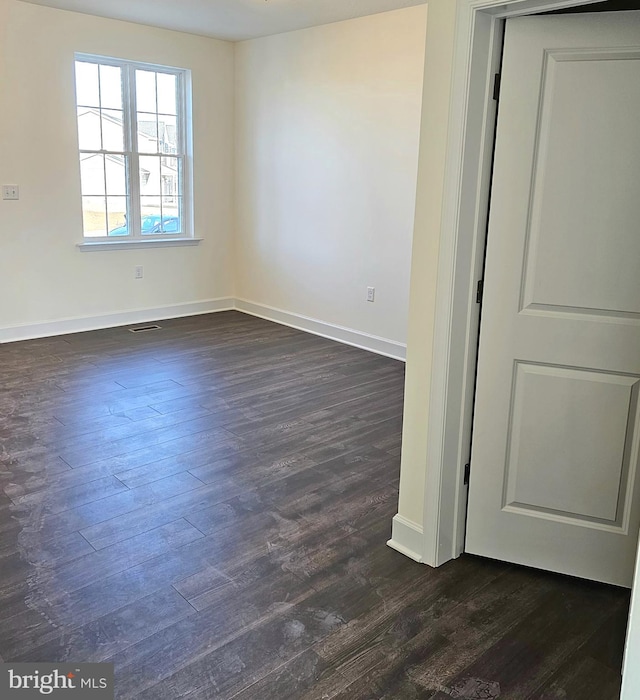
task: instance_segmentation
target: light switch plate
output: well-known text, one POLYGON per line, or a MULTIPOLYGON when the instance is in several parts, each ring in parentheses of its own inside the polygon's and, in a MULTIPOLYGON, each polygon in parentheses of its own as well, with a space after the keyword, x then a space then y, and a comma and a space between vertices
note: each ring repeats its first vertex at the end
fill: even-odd
POLYGON ((19 185, 2 185, 2 196, 3 200, 19 200, 19 185))

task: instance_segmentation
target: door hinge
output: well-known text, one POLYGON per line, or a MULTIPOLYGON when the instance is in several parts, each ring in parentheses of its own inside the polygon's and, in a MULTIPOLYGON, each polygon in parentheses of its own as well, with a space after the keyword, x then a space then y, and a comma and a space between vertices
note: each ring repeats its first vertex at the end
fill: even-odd
POLYGON ((493 94, 493 100, 499 101, 501 81, 501 74, 497 73, 494 77, 493 94))
POLYGON ((470 463, 466 463, 464 467, 464 472, 463 483, 464 485, 468 485, 470 480, 470 471, 471 467, 470 463))
POLYGON ((481 304, 483 299, 483 292, 484 282, 483 280, 479 280, 477 284, 476 297, 476 303, 481 304))

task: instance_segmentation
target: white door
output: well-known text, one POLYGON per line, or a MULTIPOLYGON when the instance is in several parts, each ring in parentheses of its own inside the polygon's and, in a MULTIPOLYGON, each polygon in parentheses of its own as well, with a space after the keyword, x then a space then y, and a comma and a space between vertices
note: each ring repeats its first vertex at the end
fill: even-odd
POLYGON ((485 276, 469 498, 466 552, 624 586, 631 586, 640 519, 640 412, 638 404, 640 388, 640 11, 604 14, 519 18, 507 21, 485 276))

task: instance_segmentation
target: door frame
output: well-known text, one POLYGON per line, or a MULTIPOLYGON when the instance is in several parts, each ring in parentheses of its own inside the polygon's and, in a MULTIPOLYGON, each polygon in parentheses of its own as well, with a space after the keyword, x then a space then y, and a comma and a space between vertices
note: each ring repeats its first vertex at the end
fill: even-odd
POLYGON ((476 300, 476 286, 482 275, 490 192, 491 169, 496 119, 496 103, 493 99, 493 77, 500 69, 504 20, 513 17, 590 4, 599 0, 457 0, 454 53, 440 244, 438 258, 433 350, 429 406, 428 443, 424 501, 422 562, 438 566, 463 553, 468 488, 464 483, 464 465, 470 461, 470 451, 480 310, 476 300))

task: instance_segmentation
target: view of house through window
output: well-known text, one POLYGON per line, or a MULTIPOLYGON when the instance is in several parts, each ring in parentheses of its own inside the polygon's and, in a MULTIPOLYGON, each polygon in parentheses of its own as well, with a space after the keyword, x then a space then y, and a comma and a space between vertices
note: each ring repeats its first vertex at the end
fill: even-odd
POLYGON ((187 197, 185 131, 185 71, 176 69, 88 56, 76 56, 75 72, 84 236, 92 238, 114 237, 147 238, 189 235, 187 197))

